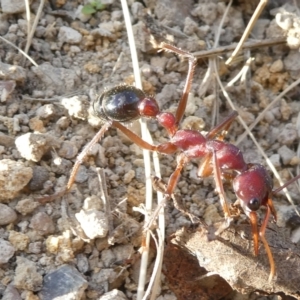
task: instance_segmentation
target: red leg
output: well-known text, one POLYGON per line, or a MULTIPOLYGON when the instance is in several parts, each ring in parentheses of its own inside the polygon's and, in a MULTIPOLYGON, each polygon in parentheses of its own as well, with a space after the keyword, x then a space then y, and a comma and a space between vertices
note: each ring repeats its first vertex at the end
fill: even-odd
POLYGON ((198 167, 197 176, 201 178, 205 177, 209 177, 213 172, 213 170, 211 166, 212 153, 208 153, 203 159, 199 165, 198 167))
POLYGON ((55 198, 63 196, 66 193, 70 190, 75 180, 76 175, 80 166, 87 154, 90 148, 95 144, 103 137, 105 132, 111 127, 112 123, 113 122, 106 122, 101 128, 89 143, 84 147, 83 151, 79 154, 73 167, 67 184, 66 188, 59 192, 52 195, 43 197, 37 200, 41 203, 45 203, 53 201, 55 198))
MULTIPOLYGON (((175 170, 170 177, 167 185, 164 192, 165 195, 163 200, 156 208, 152 215, 147 224, 145 224, 144 229, 148 229, 152 226, 153 222, 156 218, 160 210, 165 203, 167 199, 169 199, 174 193, 175 188, 180 176, 181 171, 184 166, 189 160, 184 154, 185 153, 182 153, 177 156, 177 166, 175 170)), ((160 188, 157 189, 160 190, 160 188)))
POLYGON ((273 216, 276 222, 277 218, 277 214, 273 203, 271 198, 268 198, 267 205, 268 208, 269 206, 272 216, 273 214, 273 216))
MULTIPOLYGON (((187 211, 179 198, 175 193, 172 193, 171 197, 173 201, 174 207, 179 211, 184 214, 188 216, 193 224, 200 223, 202 223, 200 219, 191 213, 187 211)), ((155 176, 152 176, 152 183, 154 190, 158 191, 164 194, 166 194, 167 188, 167 184, 166 184, 159 178, 155 176)), ((159 210, 161 206, 160 204, 159 208, 159 210)), ((166 196, 165 199, 167 199, 166 196)))
POLYGON ((188 98, 190 92, 195 69, 197 60, 192 54, 186 51, 180 49, 172 45, 167 44, 163 43, 162 46, 163 49, 168 50, 177 54, 188 58, 189 60, 189 67, 187 77, 182 96, 179 103, 175 116, 177 126, 180 123, 185 111, 188 98))
POLYGON ((173 144, 171 142, 167 142, 156 146, 156 145, 149 144, 149 143, 145 141, 140 137, 124 126, 121 123, 113 121, 112 126, 117 128, 121 131, 131 140, 140 147, 147 150, 155 152, 157 152, 165 154, 173 154, 177 149, 177 147, 173 144))
POLYGON ((216 153, 217 152, 213 151, 213 168, 214 176, 216 184, 216 189, 219 195, 221 204, 224 212, 225 219, 230 219, 231 216, 227 201, 226 199, 221 176, 221 170, 218 161, 216 157, 216 153))
POLYGON ((256 257, 258 255, 258 251, 259 237, 258 228, 257 215, 255 211, 251 211, 253 212, 250 212, 249 217, 251 225, 253 238, 254 244, 254 253, 256 257))
POLYGON ((148 143, 120 123, 115 121, 110 121, 105 123, 102 127, 89 143, 84 147, 83 151, 79 154, 73 167, 67 184, 66 188, 59 192, 52 195, 43 197, 37 200, 42 203, 52 202, 56 198, 62 196, 70 190, 75 180, 78 170, 80 166, 87 154, 90 148, 102 138, 107 129, 112 126, 117 128, 123 132, 127 136, 135 143, 140 147, 147 150, 152 151, 156 151, 160 153, 169 154, 173 153, 178 149, 175 145, 170 142, 164 143, 156 146, 148 143))
POLYGON ((265 232, 268 221, 271 213, 273 214, 272 209, 274 209, 274 207, 271 199, 269 197, 267 205, 267 211, 261 227, 260 230, 259 235, 260 233, 260 237, 263 243, 268 256, 269 261, 271 270, 270 269, 269 282, 274 278, 276 270, 275 265, 275 264, 271 250, 267 241, 265 238, 265 232), (268 204, 271 203, 271 205, 268 204))
POLYGON ((166 190, 166 194, 170 196, 172 195, 174 191, 180 176, 182 169, 184 166, 189 160, 185 155, 186 154, 182 153, 177 156, 177 165, 175 170, 170 177, 166 190))
POLYGON ((237 111, 233 111, 225 120, 216 126, 206 134, 206 138, 209 140, 215 139, 216 137, 217 136, 218 136, 218 140, 223 140, 225 135, 226 135, 229 128, 238 115, 237 111))

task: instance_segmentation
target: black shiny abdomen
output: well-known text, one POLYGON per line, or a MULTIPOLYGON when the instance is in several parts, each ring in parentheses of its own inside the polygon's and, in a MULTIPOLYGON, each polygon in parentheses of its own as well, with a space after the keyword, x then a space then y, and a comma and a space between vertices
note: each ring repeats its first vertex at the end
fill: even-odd
POLYGON ((99 97, 94 101, 93 106, 94 111, 96 115, 102 119, 107 120, 112 120, 122 122, 127 122, 132 121, 140 117, 138 106, 141 100, 145 98, 145 95, 143 91, 132 86, 125 85, 121 85, 113 88, 105 92, 99 97))

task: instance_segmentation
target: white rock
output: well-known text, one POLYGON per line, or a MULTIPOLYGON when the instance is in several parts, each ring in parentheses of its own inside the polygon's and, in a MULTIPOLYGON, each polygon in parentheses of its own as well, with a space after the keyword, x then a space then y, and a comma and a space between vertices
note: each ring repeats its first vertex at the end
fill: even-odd
POLYGON ((72 28, 64 26, 62 26, 59 31, 58 38, 60 42, 65 43, 77 44, 81 42, 82 38, 82 35, 77 31, 72 28))
POLYGON ((99 300, 126 300, 127 298, 124 293, 116 289, 115 289, 111 291, 106 293, 99 298, 99 300))
POLYGON ((297 228, 297 229, 293 231, 291 235, 291 239, 292 243, 296 243, 295 244, 299 242, 300 240, 300 228, 297 228))
POLYGON ((93 239, 99 237, 104 237, 107 235, 108 229, 108 221, 107 216, 103 212, 93 209, 87 211, 83 210, 76 214, 75 215, 81 226, 88 238, 93 239))

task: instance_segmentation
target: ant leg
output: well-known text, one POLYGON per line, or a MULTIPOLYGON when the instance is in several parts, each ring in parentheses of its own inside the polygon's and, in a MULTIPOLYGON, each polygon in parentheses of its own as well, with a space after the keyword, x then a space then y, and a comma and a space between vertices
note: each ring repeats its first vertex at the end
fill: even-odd
POLYGON ((182 96, 179 102, 179 103, 175 116, 177 126, 180 123, 185 111, 189 94, 190 92, 193 78, 197 60, 192 54, 186 51, 180 49, 172 45, 164 43, 161 44, 162 48, 166 50, 170 51, 182 56, 187 57, 189 61, 189 65, 187 77, 184 88, 182 96))
POLYGON ((162 202, 157 206, 154 212, 148 222, 148 223, 145 224, 144 229, 149 229, 151 226, 153 222, 159 213, 160 210, 165 203, 167 199, 169 199, 173 194, 177 183, 180 176, 181 171, 184 166, 189 160, 185 155, 186 154, 182 153, 177 156, 177 166, 175 170, 170 177, 167 185, 164 192, 164 198, 162 202))
POLYGON ((208 153, 203 159, 201 163, 200 163, 198 167, 197 176, 201 178, 205 177, 209 177, 213 172, 213 170, 211 166, 212 153, 208 153))
POLYGON ((270 197, 269 199, 268 197, 267 206, 268 207, 270 208, 270 211, 273 216, 276 222, 277 220, 277 214, 273 203, 270 197))
POLYGON ((249 214, 249 217, 251 225, 253 238, 254 246, 254 253, 256 257, 258 255, 258 251, 259 237, 258 228, 257 215, 255 211, 251 211, 249 214))
MULTIPOLYGON (((175 193, 174 192, 171 196, 171 198, 173 201, 174 207, 179 211, 189 217, 192 223, 194 224, 199 223, 201 222, 199 218, 186 210, 183 204, 179 199, 175 193)), ((167 184, 164 183, 162 179, 156 176, 152 176, 152 183, 154 190, 158 191, 164 194, 166 193, 167 188, 167 184)))
POLYGON ((219 135, 219 140, 223 140, 225 135, 226 135, 228 130, 232 123, 236 118, 238 116, 238 112, 237 111, 233 111, 225 120, 216 126, 206 134, 206 139, 210 140, 215 139, 216 136, 219 135))
POLYGON ((57 198, 62 196, 70 190, 75 180, 76 175, 78 171, 79 167, 87 155, 90 148, 95 144, 103 137, 105 132, 111 127, 112 123, 113 122, 106 122, 101 128, 93 138, 84 148, 82 152, 77 156, 76 161, 72 169, 66 188, 61 191, 57 193, 51 194, 53 195, 42 197, 37 200, 41 203, 45 203, 50 202, 57 198))
POLYGON ((112 126, 117 128, 122 132, 137 145, 142 148, 150 151, 157 152, 165 154, 173 154, 178 148, 173 143, 169 142, 163 143, 164 144, 154 145, 150 144, 137 135, 127 128, 120 123, 113 120, 112 125, 112 126))
POLYGON ((223 209, 225 218, 229 226, 229 224, 231 220, 231 216, 228 204, 226 199, 221 176, 221 171, 218 160, 217 159, 215 150, 214 149, 212 153, 213 157, 213 171, 216 184, 216 189, 219 195, 221 204, 223 209))
POLYGON ((166 192, 167 195, 170 196, 172 195, 174 191, 180 176, 181 172, 183 168, 189 160, 189 158, 183 153, 182 153, 177 156, 177 165, 175 170, 171 175, 168 182, 166 192))
POLYGON ((260 230, 259 235, 260 233, 260 237, 263 243, 268 256, 269 261, 271 270, 270 269, 269 282, 271 282, 275 275, 276 267, 275 269, 275 264, 271 250, 267 241, 265 237, 265 232, 268 221, 271 213, 274 215, 275 210, 271 199, 269 198, 267 202, 267 211, 261 227, 260 230))

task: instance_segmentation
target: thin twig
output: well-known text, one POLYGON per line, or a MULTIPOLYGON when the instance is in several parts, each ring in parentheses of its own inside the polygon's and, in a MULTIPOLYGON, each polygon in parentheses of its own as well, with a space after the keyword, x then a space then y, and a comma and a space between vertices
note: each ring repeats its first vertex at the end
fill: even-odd
MULTIPOLYGON (((153 274, 159 274, 161 273, 162 265, 162 261, 161 257, 163 257, 164 249, 164 233, 160 232, 159 227, 156 231, 158 239, 158 243, 155 237, 152 233, 151 235, 156 244, 157 253, 153 269, 153 274)), ((150 300, 158 298, 155 292, 152 292, 158 289, 156 285, 160 282, 157 279, 161 277, 157 276, 151 276, 147 289, 142 300, 146 300, 150 294, 151 292, 151 296, 150 300)))
MULTIPOLYGON (((27 25, 27 36, 29 36, 31 25, 31 18, 30 7, 29 0, 25 0, 24 2, 25 2, 26 15, 27 25)), ((25 52, 27 53, 26 49, 25 52)))
POLYGON ((241 50, 243 47, 243 45, 248 38, 258 18, 266 5, 268 1, 269 0, 260 0, 260 2, 257 7, 248 24, 241 38, 241 39, 233 52, 229 58, 225 63, 228 65, 230 65, 234 59, 241 50))
MULTIPOLYGON (((284 37, 279 37, 281 38, 274 39, 274 38, 270 39, 255 41, 248 42, 244 43, 241 49, 241 50, 248 49, 255 49, 263 47, 269 47, 284 44, 286 44, 286 38, 284 37)), ((234 50, 236 48, 236 44, 232 44, 230 45, 216 48, 212 49, 199 51, 192 53, 195 57, 199 59, 203 58, 216 56, 220 56, 234 50)))
POLYGON ((34 66, 38 67, 38 65, 30 56, 26 54, 23 50, 16 46, 12 43, 6 39, 0 36, 1 41, 2 40, 17 50, 27 58, 34 66))
POLYGON ((240 71, 231 81, 227 83, 226 87, 228 87, 233 86, 235 82, 237 82, 240 78, 242 82, 244 81, 247 73, 250 68, 251 63, 253 60, 253 59, 251 56, 246 62, 242 69, 240 71))
MULTIPOLYGON (((208 68, 200 86, 199 91, 200 89, 201 93, 200 97, 205 94, 207 89, 210 84, 211 86, 211 80, 213 73, 213 67, 216 56, 211 56, 209 60, 208 68)), ((216 31, 214 44, 212 50, 216 49, 219 44, 219 40, 220 38, 223 25, 228 14, 233 1, 231 0, 228 4, 225 11, 220 23, 216 31)), ((218 103, 219 105, 218 96, 217 98, 218 93, 218 89, 216 87, 215 90, 216 100, 214 101, 214 105, 212 113, 212 118, 211 127, 215 127, 214 126, 218 121, 218 116, 217 112, 219 111, 218 103)), ((196 53, 196 57, 199 58, 199 55, 198 57, 196 53)), ((215 86, 217 85, 216 83, 215 86)))
POLYGON ((107 217, 108 221, 109 231, 109 236, 112 234, 113 230, 113 223, 111 209, 109 198, 107 190, 106 180, 105 175, 103 168, 96 168, 97 173, 100 187, 101 195, 101 199, 103 203, 105 209, 105 213, 107 217))
MULTIPOLYGON (((30 47, 34 33, 35 33, 37 25, 39 20, 44 6, 45 0, 41 0, 36 16, 32 26, 29 32, 28 33, 26 44, 24 52, 27 53, 30 47)), ((29 22, 30 22, 30 19, 26 21, 29 22)), ((28 26, 28 30, 30 27, 31 26, 28 26)))

